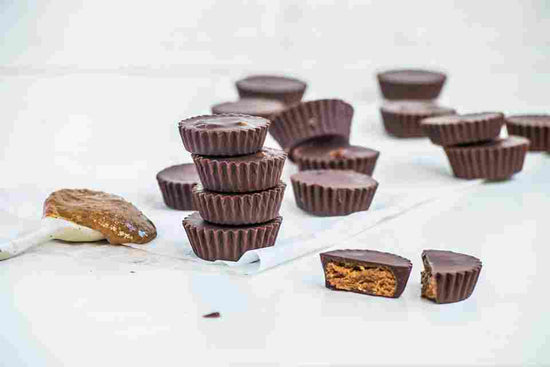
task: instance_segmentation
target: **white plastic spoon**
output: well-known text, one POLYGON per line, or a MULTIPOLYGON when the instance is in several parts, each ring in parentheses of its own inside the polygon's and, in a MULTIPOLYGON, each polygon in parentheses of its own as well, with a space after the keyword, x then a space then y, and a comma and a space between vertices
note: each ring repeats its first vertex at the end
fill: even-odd
POLYGON ((72 242, 93 242, 105 239, 104 235, 100 232, 84 226, 79 225, 65 219, 52 217, 46 217, 41 220, 41 225, 37 230, 20 237, 4 243, 0 243, 0 261, 10 258, 19 254, 34 246, 48 241, 53 239, 57 239, 72 242))

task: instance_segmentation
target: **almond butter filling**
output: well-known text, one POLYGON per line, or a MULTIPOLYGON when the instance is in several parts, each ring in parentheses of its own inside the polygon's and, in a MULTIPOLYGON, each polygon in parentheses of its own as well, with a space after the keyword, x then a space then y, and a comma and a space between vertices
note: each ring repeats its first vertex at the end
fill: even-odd
POLYGON ((121 197, 103 192, 84 189, 64 189, 51 193, 44 203, 44 217, 62 218, 69 221, 101 232, 111 244, 135 243, 140 244, 147 243, 156 237, 156 229, 153 223, 140 211, 133 205, 121 197))
POLYGON ((348 263, 337 263, 331 262, 326 265, 325 274, 327 282, 336 289, 365 293, 380 296, 392 297, 395 293, 397 285, 397 281, 392 271, 385 267, 381 266, 377 266, 369 267, 361 265, 348 263))
POLYGON ((436 300, 437 292, 437 286, 435 277, 431 275, 431 270, 428 264, 424 262, 425 270, 421 272, 421 282, 422 286, 421 291, 421 296, 432 300, 436 300))

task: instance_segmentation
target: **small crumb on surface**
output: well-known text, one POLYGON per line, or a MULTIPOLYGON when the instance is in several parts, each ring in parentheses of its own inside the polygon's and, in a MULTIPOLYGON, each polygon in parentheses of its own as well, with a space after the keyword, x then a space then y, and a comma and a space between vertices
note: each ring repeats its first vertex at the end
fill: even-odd
POLYGON ((221 316, 222 315, 218 312, 214 312, 210 313, 203 315, 203 318, 220 318, 221 316))
POLYGON ((247 122, 241 121, 236 124, 239 126, 246 126, 249 124, 245 123, 247 122))
POLYGON ((132 274, 136 272, 132 270, 132 271, 129 272, 132 273, 132 274))

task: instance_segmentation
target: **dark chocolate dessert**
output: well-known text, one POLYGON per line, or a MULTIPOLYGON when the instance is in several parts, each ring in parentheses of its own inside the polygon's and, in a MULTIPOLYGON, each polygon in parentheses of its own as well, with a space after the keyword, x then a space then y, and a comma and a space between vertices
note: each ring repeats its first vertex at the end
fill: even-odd
POLYGON ((531 151, 550 151, 550 115, 516 115, 512 116, 508 116, 505 120, 508 132, 511 135, 522 136, 529 139, 531 143, 530 148, 531 151))
POLYGON ((402 138, 417 137, 425 137, 420 124, 421 120, 430 117, 444 115, 455 114, 455 109, 440 106, 433 102, 429 101, 395 101, 393 102, 386 102, 380 109, 381 114, 385 130, 391 135, 402 138))
POLYGON ((372 175, 378 158, 380 153, 377 151, 366 147, 351 145, 328 141, 329 142, 320 142, 316 145, 312 144, 297 147, 293 152, 293 156, 300 170, 331 169, 336 169, 351 170, 368 175, 372 175))
POLYGON ((439 72, 417 69, 400 69, 396 70, 390 70, 377 74, 377 76, 381 91, 385 99, 392 100, 425 100, 436 99, 439 95, 446 80, 446 75, 439 72))
POLYGON ((474 290, 482 267, 481 261, 475 257, 455 252, 439 250, 424 250, 422 254, 422 258, 424 265, 424 271, 422 271, 422 288, 421 293, 422 297, 429 299, 437 303, 449 303, 458 302, 470 297, 474 290))
POLYGON ((193 190, 193 198, 195 206, 203 219, 212 223, 224 225, 237 225, 263 223, 278 217, 286 186, 282 181, 276 187, 266 190, 243 194, 219 193, 204 190, 201 185, 197 185, 193 190))
POLYGON ((193 210, 194 208, 192 202, 192 188, 199 183, 199 177, 194 164, 182 164, 166 168, 159 172, 156 177, 165 203, 168 207, 179 210, 193 210))
POLYGON ((378 184, 374 179, 367 175, 349 170, 309 170, 307 171, 302 171, 291 176, 291 180, 297 205, 302 209, 312 214, 320 216, 332 216, 347 215, 355 212, 368 210, 375 194, 378 184))
POLYGON ((264 147, 256 153, 248 155, 228 157, 211 157, 192 154, 202 184, 205 189, 218 192, 240 193, 265 190, 275 187, 279 184, 283 168, 287 155, 282 150, 264 147))
POLYGON ((444 147, 455 177, 467 179, 476 179, 481 178, 491 180, 500 180, 505 179, 522 170, 526 154, 530 144, 528 139, 522 137, 510 136, 510 137, 487 142, 458 146, 444 147))
POLYGON ((325 284, 327 288, 331 289, 392 298, 397 298, 401 295, 405 288, 412 268, 412 264, 408 259, 389 253, 381 252, 370 250, 336 250, 320 254, 325 276, 325 284))
POLYGON ((421 125, 424 132, 434 144, 444 146, 481 142, 491 140, 499 137, 502 125, 504 124, 504 114, 497 112, 485 112, 483 113, 477 113, 458 115, 447 115, 427 118, 421 121, 421 125))
POLYGON ((224 115, 213 115, 197 116, 181 121, 178 126, 183 143, 186 150, 195 154, 215 156, 228 156, 252 154, 260 150, 264 143, 270 123, 269 120, 256 116, 237 114, 226 114, 224 115))
POLYGON ((282 148, 289 152, 300 144, 304 143, 313 138, 332 136, 340 136, 348 143, 350 132, 352 119, 354 111, 351 105, 341 100, 335 99, 328 99, 300 103, 274 116, 269 131, 282 148))
POLYGON ((219 260, 238 261, 245 252, 256 249, 273 246, 276 240, 280 226, 282 221, 282 217, 278 217, 266 223, 254 225, 249 225, 237 227, 233 226, 224 226, 210 223, 202 219, 199 213, 195 212, 183 220, 183 226, 186 232, 192 248, 195 254, 201 259, 211 261, 219 260))
POLYGON ((300 102, 308 85, 306 83, 297 79, 288 77, 268 75, 255 75, 240 80, 235 83, 240 97, 243 98, 260 98, 273 99, 281 101, 288 105, 291 105, 300 102))

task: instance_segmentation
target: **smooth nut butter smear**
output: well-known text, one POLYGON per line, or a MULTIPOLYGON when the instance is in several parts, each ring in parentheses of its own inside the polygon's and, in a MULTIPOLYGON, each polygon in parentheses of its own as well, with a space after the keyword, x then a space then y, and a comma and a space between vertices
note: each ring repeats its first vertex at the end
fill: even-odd
POLYGON ((110 244, 123 244, 127 243, 144 244, 149 242, 156 237, 156 229, 152 221, 148 218, 131 203, 116 195, 85 189, 64 189, 54 192, 47 198, 44 204, 44 217, 60 218, 101 232, 110 244))

